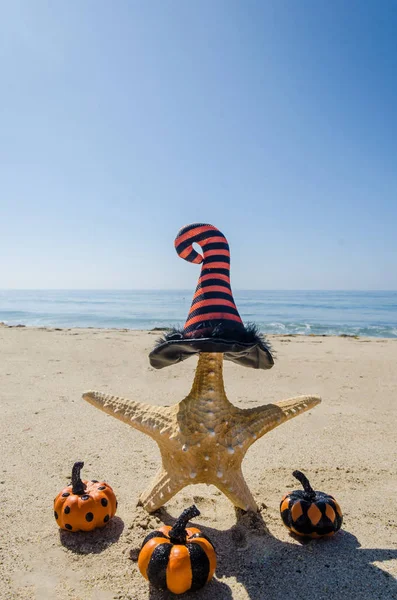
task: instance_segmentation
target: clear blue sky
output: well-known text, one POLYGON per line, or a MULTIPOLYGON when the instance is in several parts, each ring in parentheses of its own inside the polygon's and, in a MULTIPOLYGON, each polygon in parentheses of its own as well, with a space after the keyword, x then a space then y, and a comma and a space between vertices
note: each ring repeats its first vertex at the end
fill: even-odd
POLYGON ((226 234, 231 246, 233 289, 397 289, 397 2, 393 0, 271 0, 82 1, 0 1, 0 288, 194 288, 200 268, 178 259, 172 244, 179 227, 194 221, 212 222, 226 234))

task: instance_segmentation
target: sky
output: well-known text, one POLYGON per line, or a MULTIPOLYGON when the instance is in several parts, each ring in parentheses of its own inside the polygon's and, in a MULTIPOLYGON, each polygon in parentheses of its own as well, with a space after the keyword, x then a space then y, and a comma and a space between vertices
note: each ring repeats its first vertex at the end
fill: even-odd
POLYGON ((230 245, 232 287, 238 289, 397 289, 397 3, 393 0, 271 0, 172 0, 60 1, 0 0, 0 289, 192 289, 196 284, 200 268, 178 258, 172 245, 179 228, 191 222, 213 223, 227 236, 230 245))

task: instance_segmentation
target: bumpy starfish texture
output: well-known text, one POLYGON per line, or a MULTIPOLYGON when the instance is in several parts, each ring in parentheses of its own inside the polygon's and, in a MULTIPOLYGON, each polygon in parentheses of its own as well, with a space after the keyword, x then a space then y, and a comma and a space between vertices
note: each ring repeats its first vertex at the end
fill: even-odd
POLYGON ((315 396, 302 396, 249 409, 241 409, 230 403, 225 394, 222 375, 223 355, 219 353, 200 353, 192 390, 188 396, 176 405, 169 407, 154 406, 93 391, 84 394, 83 398, 93 405, 153 438, 158 444, 162 460, 162 466, 150 487, 140 496, 140 502, 148 512, 153 512, 162 506, 182 488, 193 483, 213 484, 227 496, 235 506, 245 510, 257 511, 257 505, 244 479, 241 469, 241 463, 249 447, 259 438, 280 424, 312 408, 322 400, 315 396))

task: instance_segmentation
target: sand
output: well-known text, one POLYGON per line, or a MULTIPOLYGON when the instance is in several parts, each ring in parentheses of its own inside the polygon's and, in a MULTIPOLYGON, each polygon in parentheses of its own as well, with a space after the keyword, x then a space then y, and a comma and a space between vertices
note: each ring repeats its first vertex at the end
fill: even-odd
POLYGON ((0 397, 1 415, 0 516, 0 599, 135 600, 177 598, 151 588, 137 570, 136 555, 144 536, 162 521, 168 523, 194 501, 202 514, 196 521, 213 540, 219 556, 215 579, 202 590, 182 597, 217 600, 346 599, 368 600, 397 598, 397 458, 396 454, 397 340, 331 337, 268 336, 278 357, 272 370, 259 372, 225 362, 225 385, 230 400, 240 407, 250 407, 301 394, 319 394, 323 404, 270 432, 249 449, 243 465, 244 475, 262 511, 255 521, 248 515, 237 515, 231 503, 213 487, 195 484, 182 490, 159 514, 149 515, 136 505, 139 496, 159 467, 159 453, 153 440, 82 401, 82 391, 95 389, 155 404, 171 404, 183 398, 190 389, 197 358, 157 372, 150 367, 147 356, 159 334, 152 332, 82 329, 63 330, 0 326, 0 397), (113 486, 119 501, 118 513, 103 530, 76 534, 59 531, 53 516, 53 498, 69 482, 72 464, 78 459, 85 460, 84 478, 105 480, 113 486), (334 538, 303 543, 290 536, 279 516, 279 501, 285 492, 299 487, 291 472, 298 467, 307 474, 315 488, 334 494, 344 511, 344 527, 334 538))

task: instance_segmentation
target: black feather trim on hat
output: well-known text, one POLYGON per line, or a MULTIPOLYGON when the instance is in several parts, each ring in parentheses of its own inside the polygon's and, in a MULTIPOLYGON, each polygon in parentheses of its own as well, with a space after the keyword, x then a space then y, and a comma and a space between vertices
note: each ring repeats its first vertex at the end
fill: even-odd
POLYGON ((247 367, 259 369, 267 369, 272 367, 274 363, 270 346, 255 324, 249 322, 246 326, 227 322, 221 322, 217 325, 204 323, 195 332, 193 337, 188 337, 184 334, 182 329, 173 329, 157 340, 157 344, 149 356, 151 365, 158 369, 183 361, 195 354, 202 352, 218 352, 223 353, 225 359, 247 367))
MULTIPOLYGON (((235 341, 237 338, 239 342, 250 344, 262 343, 270 352, 271 348, 270 345, 255 323, 248 323, 244 326, 228 322, 222 322, 216 325, 204 323, 201 329, 196 329, 194 339, 211 338, 218 338, 226 340, 231 340, 235 341), (206 327, 213 327, 209 332, 206 327)), ((158 345, 173 340, 180 340, 193 339, 193 337, 188 337, 184 335, 183 328, 173 328, 156 341, 158 345)))

